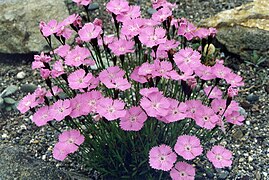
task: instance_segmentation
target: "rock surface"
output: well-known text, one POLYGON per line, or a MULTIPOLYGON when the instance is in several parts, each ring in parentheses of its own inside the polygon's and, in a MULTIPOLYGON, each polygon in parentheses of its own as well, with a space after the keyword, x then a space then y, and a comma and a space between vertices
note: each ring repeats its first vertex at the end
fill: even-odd
POLYGON ((69 173, 62 171, 51 165, 47 163, 37 159, 32 158, 22 151, 21 147, 17 146, 7 146, 7 144, 3 145, 0 145, 0 179, 10 180, 13 179, 37 179, 41 180, 54 179, 79 179, 86 180, 87 178, 78 175, 74 173, 69 173))
POLYGON ((24 53, 35 52, 40 51, 46 49, 46 42, 39 32, 39 22, 42 20, 46 22, 51 19, 62 20, 68 16, 68 11, 64 3, 64 0, 48 0, 44 1, 36 0, 0 0, 0 35, 1 39, 0 44, 0 53, 24 53))
POLYGON ((268 0, 254 0, 254 2, 248 3, 233 9, 224 11, 219 13, 215 16, 201 21, 200 26, 212 27, 216 27, 218 30, 217 38, 220 43, 226 46, 227 50, 232 53, 240 55, 243 58, 250 60, 253 55, 253 51, 256 50, 259 56, 264 57, 269 57, 269 5, 268 0))

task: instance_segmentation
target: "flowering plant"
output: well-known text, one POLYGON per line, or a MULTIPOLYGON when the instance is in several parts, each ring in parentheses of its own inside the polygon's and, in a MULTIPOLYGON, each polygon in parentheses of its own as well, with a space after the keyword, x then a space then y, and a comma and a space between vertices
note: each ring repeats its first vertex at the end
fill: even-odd
MULTIPOLYGON (((140 7, 131 5, 126 0, 110 0, 106 6, 106 11, 112 15, 112 22, 115 26, 115 34, 106 34, 104 25, 101 19, 96 19, 92 22, 84 22, 79 14, 74 14, 59 22, 55 20, 40 23, 40 30, 50 47, 52 52, 35 55, 32 68, 38 70, 49 89, 39 87, 33 94, 29 94, 20 101, 18 108, 22 114, 30 110, 34 113, 32 120, 38 126, 60 124, 69 129, 59 134, 59 140, 55 145, 53 151, 53 158, 62 161, 80 148, 82 155, 82 162, 88 167, 98 171, 102 175, 107 177, 128 178, 147 178, 151 179, 171 177, 173 179, 194 179, 196 173, 195 166, 199 166, 199 159, 204 156, 217 168, 231 167, 232 161, 232 153, 224 147, 217 144, 233 125, 241 125, 245 118, 239 113, 240 106, 232 98, 238 94, 238 87, 243 85, 242 78, 224 65, 224 61, 216 58, 215 51, 212 41, 216 34, 216 28, 199 28, 183 18, 178 19, 172 16, 172 12, 176 5, 163 0, 152 0, 152 5, 156 12, 148 19, 142 17, 140 7), (59 44, 52 44, 52 37, 57 39, 59 44), (212 136, 216 138, 215 143, 210 144, 212 136), (194 48, 193 43, 200 43, 199 47, 194 48), (71 39, 75 39, 73 43, 67 44, 71 39), (210 149, 206 148, 210 145, 215 145, 210 149)), ((72 0, 87 10, 91 0, 72 0)), ((90 17, 87 11, 88 21, 90 17)))

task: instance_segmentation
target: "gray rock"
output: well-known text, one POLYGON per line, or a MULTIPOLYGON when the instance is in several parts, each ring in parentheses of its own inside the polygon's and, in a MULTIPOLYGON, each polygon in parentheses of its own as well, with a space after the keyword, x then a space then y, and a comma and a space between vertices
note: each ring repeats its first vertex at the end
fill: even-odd
POLYGON ((18 79, 20 79, 20 80, 25 78, 26 74, 26 73, 22 71, 20 72, 16 75, 17 80, 18 79))
POLYGON ((3 145, 0 145, 0 179, 10 180, 17 179, 31 179, 35 180, 36 179, 40 180, 55 179, 74 179, 74 177, 79 177, 79 179, 87 179, 86 177, 80 176, 74 173, 70 173, 62 171, 51 165, 41 160, 35 159, 29 156, 25 153, 23 151, 22 147, 18 146, 7 146, 7 144, 3 145))
POLYGON ((1 39, 0 44, 0 53, 24 53, 35 52, 43 50, 46 50, 46 42, 42 36, 39 30, 39 22, 44 21, 46 22, 52 19, 62 20, 68 16, 68 11, 64 3, 64 0, 48 0, 44 1, 36 0, 0 0, 0 11, 1 9, 0 18, 0 35, 1 39))
POLYGON ((253 52, 257 52, 258 57, 261 57, 261 59, 268 58, 269 56, 269 30, 268 26, 269 18, 268 14, 269 10, 269 5, 268 0, 255 0, 255 1, 230 10, 227 10, 219 13, 215 16, 200 22, 200 26, 212 27, 216 27, 218 31, 217 36, 217 40, 226 47, 229 52, 239 55, 243 58, 251 62, 256 63, 253 56, 253 52))

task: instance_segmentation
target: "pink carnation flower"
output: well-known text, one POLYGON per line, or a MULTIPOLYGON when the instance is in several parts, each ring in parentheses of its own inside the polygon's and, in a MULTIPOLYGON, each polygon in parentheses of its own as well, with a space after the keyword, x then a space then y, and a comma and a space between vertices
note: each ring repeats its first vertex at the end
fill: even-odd
POLYGON ((65 58, 65 64, 70 66, 74 66, 77 67, 85 63, 85 59, 90 56, 90 51, 86 48, 77 46, 67 54, 65 58))
POLYGON ((90 80, 92 79, 93 75, 90 73, 86 74, 86 72, 82 69, 78 69, 80 70, 77 70, 73 72, 68 76, 68 80, 69 86, 71 89, 78 89, 87 88, 90 84, 90 80))
POLYGON ((175 153, 172 151, 171 147, 163 144, 162 145, 154 147, 150 150, 149 155, 149 160, 150 166, 154 169, 166 171, 169 171, 173 166, 176 161, 177 157, 175 153))
POLYGON ((194 180, 195 178, 195 168, 191 165, 185 162, 177 162, 170 172, 170 177, 171 175, 172 180, 194 180))
POLYGON ((142 28, 139 37, 139 41, 140 39, 141 43, 148 47, 152 48, 154 46, 158 46, 156 45, 162 44, 166 42, 166 32, 163 28, 159 27, 155 28, 151 27, 142 28))
POLYGON ((60 121, 62 120, 71 113, 72 109, 71 105, 70 100, 66 99, 67 100, 59 100, 56 102, 51 106, 50 107, 50 113, 53 119, 57 120, 55 121, 60 121))
POLYGON ((83 115, 87 115, 85 112, 84 114, 82 110, 83 108, 83 101, 85 97, 85 95, 83 94, 78 94, 78 95, 71 99, 70 98, 71 106, 72 110, 69 116, 73 118, 76 118, 83 115))
POLYGON ((115 100, 108 98, 103 98, 98 101, 97 110, 97 112, 102 116, 106 118, 107 120, 112 121, 110 120, 115 120, 119 118, 124 117, 126 113, 126 110, 124 110, 124 106, 125 106, 124 102, 123 102, 119 100, 115 100))
POLYGON ((130 41, 123 39, 118 39, 120 40, 115 40, 110 44, 108 46, 115 55, 118 56, 133 52, 134 52, 134 46, 135 42, 130 40, 130 41))
POLYGON ((228 76, 225 77, 226 82, 232 86, 230 87, 237 87, 244 86, 243 78, 240 76, 234 73, 229 73, 228 76))
POLYGON ((201 155, 203 150, 201 146, 200 141, 196 136, 182 135, 183 136, 179 136, 175 145, 174 149, 178 155, 182 156, 183 158, 187 160, 191 160, 200 155, 201 155))
POLYGON ((58 142, 59 143, 56 143, 53 149, 53 157, 57 160, 62 161, 66 158, 68 154, 67 149, 68 145, 67 144, 58 142))
POLYGON ((71 0, 76 3, 77 3, 78 6, 85 6, 89 5, 92 1, 93 0, 71 0))
POLYGON ((169 100, 165 97, 159 92, 154 92, 156 93, 150 93, 146 98, 145 96, 141 99, 140 103, 141 107, 145 110, 148 115, 152 117, 162 116, 166 116, 168 113, 170 109, 170 104, 169 100))
POLYGON ((131 107, 128 111, 127 109, 126 115, 124 117, 120 118, 120 126, 123 130, 128 131, 138 131, 143 128, 144 123, 147 119, 147 116, 145 112, 139 107, 131 107))
POLYGON ((161 22, 165 21, 169 16, 172 16, 172 12, 169 8, 165 7, 160 9, 152 15, 152 18, 154 21, 161 22))
POLYGON ((199 67, 200 68, 197 68, 194 70, 196 75, 202 79, 203 80, 211 80, 216 78, 215 74, 212 71, 212 67, 203 65, 202 63, 199 67))
POLYGON ((213 66, 212 67, 212 71, 214 75, 218 78, 225 79, 231 72, 231 70, 227 67, 226 67, 222 64, 217 63, 213 66))
POLYGON ((209 151, 208 151, 206 155, 209 160, 209 161, 213 163, 214 167, 219 168, 230 167, 232 163, 232 155, 231 151, 228 150, 222 146, 215 146, 209 151))
POLYGON ((146 88, 140 89, 139 93, 143 96, 148 97, 149 95, 149 94, 158 92, 161 93, 163 93, 159 91, 158 88, 151 87, 153 88, 146 88))
POLYGON ((36 96, 33 94, 29 94, 27 95, 21 99, 17 107, 17 108, 21 113, 25 113, 32 108, 36 107, 38 104, 36 100, 36 96))
POLYGON ((107 3, 106 7, 107 11, 116 15, 123 14, 129 11, 129 5, 128 1, 124 0, 111 0, 107 3))
POLYGON ((53 19, 54 20, 49 21, 46 25, 43 26, 41 30, 43 34, 43 36, 47 37, 58 32, 59 29, 57 21, 53 19))
POLYGON ((167 115, 165 116, 164 117, 165 120, 169 122, 175 122, 183 119, 186 118, 186 114, 187 106, 185 103, 181 102, 181 103, 178 101, 174 99, 169 99, 170 103, 170 109, 167 115))
POLYGON ((50 121, 53 120, 52 116, 50 114, 49 108, 48 106, 44 106, 40 108, 33 114, 32 120, 38 127, 48 124, 46 123, 50 121))
POLYGON ((235 87, 230 86, 227 91, 227 93, 229 97, 233 97, 238 95, 238 89, 235 87))
POLYGON ((232 113, 226 116, 227 122, 231 123, 232 124, 239 125, 243 125, 243 121, 245 120, 244 116, 240 115, 241 114, 237 111, 233 111, 232 113))
POLYGON ((205 106, 201 106, 196 112, 194 118, 197 125, 201 127, 205 128, 209 130, 213 129, 220 120, 220 117, 217 115, 215 113, 210 107, 205 106))
POLYGON ((176 64, 181 71, 185 72, 190 69, 194 70, 200 66, 201 65, 200 61, 201 55, 198 51, 194 50, 191 48, 180 49, 175 55, 174 53, 174 60, 176 64))
POLYGON ((143 20, 139 18, 137 19, 133 19, 126 21, 123 22, 123 25, 121 29, 121 33, 129 38, 131 38, 139 34, 140 33, 140 29, 143 25, 143 20))
POLYGON ((83 28, 79 30, 78 33, 81 39, 82 40, 86 42, 88 42, 93 39, 97 38, 102 32, 102 28, 99 26, 97 26, 92 23, 87 23, 82 27, 83 28))
POLYGON ((130 78, 135 81, 143 84, 144 83, 148 82, 146 77, 138 74, 139 68, 141 67, 138 66, 136 67, 135 68, 132 73, 131 72, 130 78))
POLYGON ((89 92, 82 94, 83 98, 82 99, 82 113, 88 114, 91 113, 95 113, 97 109, 97 102, 102 98, 103 98, 102 94, 98 91, 92 91, 90 92, 89 92))
POLYGON ((57 60, 59 61, 55 61, 55 63, 53 65, 53 69, 51 70, 51 74, 52 78, 55 78, 60 76, 65 73, 63 64, 62 60, 57 60))
POLYGON ((34 59, 35 61, 46 62, 47 63, 51 61, 51 57, 47 55, 43 54, 45 53, 43 52, 42 51, 40 55, 34 55, 34 59))
POLYGON ((168 79, 172 78, 170 79, 178 80, 179 78, 179 76, 175 70, 173 70, 172 63, 168 61, 163 61, 155 60, 154 63, 155 72, 154 70, 152 74, 154 78, 155 77, 158 77, 156 76, 162 77, 168 79))
POLYGON ((212 90, 212 86, 207 86, 209 87, 204 88, 204 91, 206 95, 210 98, 215 99, 221 99, 222 97, 222 91, 217 87, 215 86, 212 90))
MULTIPOLYGON (((123 79, 123 77, 125 73, 124 71, 117 66, 111 66, 113 67, 108 67, 108 68, 104 70, 99 73, 99 78, 102 83, 107 87, 110 88, 115 88, 116 86, 115 78, 116 80, 116 78, 123 79)), ((119 80, 116 81, 119 81, 118 85, 122 84, 119 80)), ((122 83, 124 84, 129 84, 125 82, 125 83, 122 83)))
POLYGON ((194 119, 195 117, 195 115, 198 109, 202 106, 203 106, 201 101, 199 100, 188 100, 185 102, 187 106, 187 113, 186 111, 187 117, 194 119))
POLYGON ((122 22, 126 22, 131 20, 132 19, 136 19, 140 17, 141 15, 140 6, 129 6, 129 10, 127 12, 117 15, 117 21, 122 22))
POLYGON ((197 30, 197 26, 196 28, 192 23, 188 22, 185 19, 184 22, 180 23, 180 27, 178 29, 178 35, 183 35, 188 41, 194 38, 196 35, 195 31, 197 30))
POLYGON ((65 58, 69 52, 71 47, 68 45, 63 45, 59 46, 56 50, 55 48, 54 53, 58 55, 63 58, 65 58))
POLYGON ((66 144, 66 145, 65 149, 68 154, 71 153, 75 153, 73 152, 77 151, 79 145, 80 145, 84 142, 85 138, 84 137, 80 132, 79 130, 67 130, 69 131, 64 131, 63 133, 59 135, 59 143, 61 143, 66 144))

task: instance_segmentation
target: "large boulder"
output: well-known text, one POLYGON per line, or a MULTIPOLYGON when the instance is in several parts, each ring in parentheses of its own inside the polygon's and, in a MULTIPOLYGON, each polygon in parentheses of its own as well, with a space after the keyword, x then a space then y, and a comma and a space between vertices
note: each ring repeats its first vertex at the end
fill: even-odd
POLYGON ((0 53, 25 53, 41 51, 46 49, 46 42, 40 33, 39 28, 39 22, 42 20, 46 22, 52 19, 61 20, 68 16, 68 11, 65 5, 64 0, 0 0, 0 53))
POLYGON ((269 0, 254 0, 254 2, 249 3, 236 8, 231 10, 227 10, 219 13, 213 17, 200 21, 200 26, 211 27, 216 27, 218 31, 217 39, 221 44, 225 45, 228 51, 235 54, 239 55, 243 58, 249 60, 253 57, 253 52, 257 52, 259 56, 269 58, 269 0))

